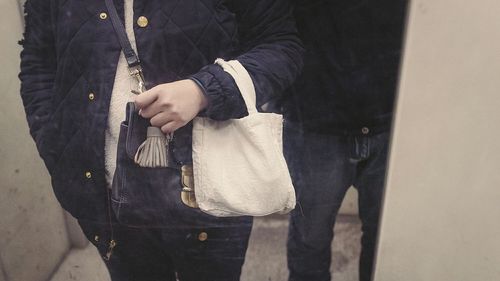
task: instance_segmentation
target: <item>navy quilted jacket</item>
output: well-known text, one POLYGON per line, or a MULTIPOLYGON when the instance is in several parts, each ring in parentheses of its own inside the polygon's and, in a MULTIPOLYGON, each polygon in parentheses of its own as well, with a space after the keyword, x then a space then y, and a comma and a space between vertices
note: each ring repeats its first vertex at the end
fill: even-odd
MULTIPOLYGON (((62 206, 78 218, 105 221, 106 209, 106 190, 104 160, 104 136, 115 72, 121 49, 109 18, 101 15, 107 11, 103 0, 28 0, 25 6, 26 26, 21 57, 21 93, 31 133, 41 156, 51 174, 54 191, 62 206)), ((149 20, 145 27, 134 24, 137 45, 148 87, 191 77, 196 78, 204 89, 210 104, 204 113, 209 117, 220 120, 241 117, 246 114, 244 103, 232 79, 212 62, 217 58, 238 59, 250 73, 256 87, 258 104, 262 104, 276 97, 294 81, 302 66, 302 51, 287 0, 134 0, 134 23, 143 15, 149 20)), ((115 0, 116 7, 123 20, 123 1, 115 0)))
POLYGON ((373 135, 390 129, 398 75, 407 0, 379 0, 375 1, 357 0, 292 0, 296 4, 295 17, 300 35, 306 49, 304 70, 287 96, 284 107, 286 119, 300 123, 306 131, 338 135, 347 134, 363 135, 367 130, 373 135))

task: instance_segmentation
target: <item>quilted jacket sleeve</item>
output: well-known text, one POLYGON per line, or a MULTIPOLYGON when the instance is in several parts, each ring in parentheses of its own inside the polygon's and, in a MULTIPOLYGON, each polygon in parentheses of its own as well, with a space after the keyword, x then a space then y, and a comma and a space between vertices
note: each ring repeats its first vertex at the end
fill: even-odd
POLYGON ((21 71, 19 75, 21 82, 21 94, 31 134, 38 146, 42 129, 49 119, 52 111, 51 106, 51 101, 56 69, 56 60, 51 15, 51 1, 45 0, 27 0, 25 4, 25 29, 24 38, 20 43, 24 46, 21 55, 21 71))
MULTIPOLYGON (((303 49, 298 36, 288 0, 231 0, 226 4, 235 13, 238 23, 238 30, 240 42, 242 49, 241 55, 235 58, 246 68, 253 80, 256 90, 258 107, 280 95, 295 79, 301 70, 303 64, 302 57, 303 49)), ((232 78, 217 65, 212 64, 204 67, 192 77, 203 89, 209 101, 209 105, 205 112, 206 116, 216 120, 223 120, 242 117, 247 114, 244 102, 232 78)))

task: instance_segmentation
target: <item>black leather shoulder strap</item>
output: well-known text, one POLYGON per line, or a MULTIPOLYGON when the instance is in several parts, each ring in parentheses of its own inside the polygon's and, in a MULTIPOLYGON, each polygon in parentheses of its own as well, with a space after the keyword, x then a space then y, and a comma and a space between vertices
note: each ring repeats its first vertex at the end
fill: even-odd
POLYGON ((130 69, 131 68, 136 66, 140 64, 140 61, 137 55, 131 46, 129 39, 128 39, 124 25, 119 17, 115 6, 112 0, 105 0, 105 3, 108 10, 108 13, 112 22, 113 27, 117 35, 128 65, 130 69))

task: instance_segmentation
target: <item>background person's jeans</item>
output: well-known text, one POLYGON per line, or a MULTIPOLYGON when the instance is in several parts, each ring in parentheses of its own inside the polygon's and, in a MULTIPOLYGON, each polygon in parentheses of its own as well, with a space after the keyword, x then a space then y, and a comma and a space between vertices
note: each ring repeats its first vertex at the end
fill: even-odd
MULTIPOLYGON (((243 265, 249 237, 252 226, 252 219, 243 218, 241 225, 222 226, 215 228, 185 228, 159 229, 135 228, 119 225, 113 225, 114 237, 117 243, 110 260, 104 260, 113 281, 176 281, 176 275, 179 281, 236 281, 240 279, 241 269, 243 265)), ((100 254, 104 256, 108 250, 110 238, 110 226, 106 224, 101 224, 85 221, 78 221, 88 239, 96 246, 100 254)))
POLYGON ((295 126, 287 122, 285 126, 285 152, 292 175, 297 194, 298 203, 291 215, 287 251, 288 265, 290 272, 289 281, 330 281, 331 243, 334 235, 333 228, 338 211, 346 192, 352 184, 356 187, 359 197, 359 215, 362 222, 362 249, 360 257, 360 281, 370 281, 378 228, 379 215, 383 192, 389 137, 389 132, 374 135, 352 136, 338 136, 314 134, 303 132, 295 126))

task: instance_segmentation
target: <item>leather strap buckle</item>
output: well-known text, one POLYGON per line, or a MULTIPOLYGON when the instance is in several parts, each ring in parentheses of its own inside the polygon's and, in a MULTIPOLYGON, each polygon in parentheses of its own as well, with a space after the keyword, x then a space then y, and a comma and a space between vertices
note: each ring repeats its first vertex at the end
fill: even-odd
POLYGON ((129 67, 129 73, 132 77, 136 79, 138 83, 138 87, 137 91, 133 90, 131 91, 135 94, 137 94, 137 95, 146 91, 145 82, 142 69, 140 65, 137 65, 133 67, 129 67))

